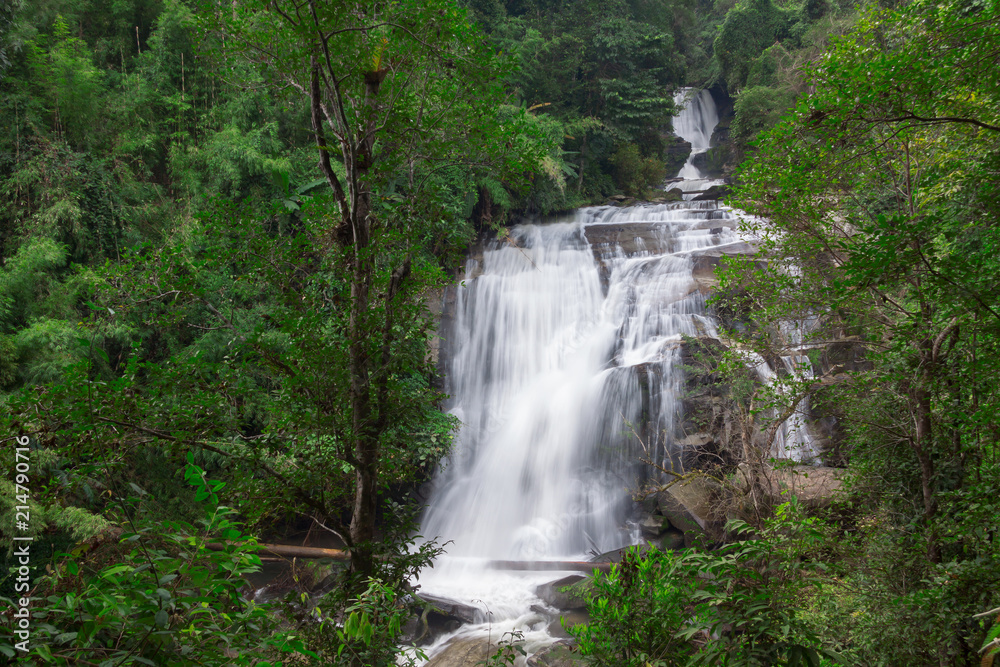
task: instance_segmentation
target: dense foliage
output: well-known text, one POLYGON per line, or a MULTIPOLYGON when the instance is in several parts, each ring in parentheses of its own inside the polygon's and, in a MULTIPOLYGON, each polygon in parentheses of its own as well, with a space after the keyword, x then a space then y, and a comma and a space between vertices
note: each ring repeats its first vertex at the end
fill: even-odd
POLYGON ((603 199, 618 189, 640 197, 663 181, 663 172, 643 167, 644 160, 663 163, 670 117, 675 111, 671 92, 686 82, 688 30, 694 23, 693 1, 633 0, 561 2, 471 1, 469 5, 496 45, 514 56, 521 65, 510 81, 522 104, 551 120, 564 149, 554 165, 562 180, 555 189, 551 180, 536 181, 523 205, 543 213, 603 199))
POLYGON ((794 113, 763 138, 755 157, 742 168, 738 206, 765 218, 752 227, 762 237, 767 266, 735 262, 727 276, 735 307, 749 314, 742 342, 765 355, 792 344, 781 322, 815 321, 806 342, 838 346, 862 361, 823 369, 838 380, 820 395, 838 413, 850 446, 845 453, 854 475, 851 516, 840 539, 848 547, 847 568, 822 609, 829 639, 863 664, 978 664, 983 628, 973 615, 996 605, 1000 571, 996 526, 997 440, 1000 412, 995 384, 1000 326, 997 275, 997 158, 1000 147, 1000 98, 990 54, 1000 48, 1000 19, 995 4, 915 2, 894 10, 866 9, 857 25, 808 71, 812 93, 801 98, 794 113))
MULTIPOLYGON (((765 522, 760 534, 744 541, 735 541, 713 552, 692 549, 682 552, 629 550, 608 575, 595 574, 595 594, 590 606, 591 622, 570 629, 580 642, 580 650, 594 665, 624 665, 630 667, 728 664, 741 665, 817 665, 821 657, 839 660, 840 656, 820 646, 814 630, 795 612, 825 573, 814 559, 823 537, 815 519, 802 519, 794 502, 779 507, 775 518, 765 522)), ((733 522, 730 528, 749 537, 750 528, 743 522, 733 522)))
MULTIPOLYGON (((862 8, 825 0, 468 0, 394 1, 0 0, 0 291, 0 384, 4 438, 30 436, 30 498, 17 489, 13 458, 0 465, 0 532, 33 536, 31 591, 37 621, 30 659, 45 664, 191 664, 269 664, 287 657, 316 664, 378 665, 396 662, 408 579, 436 553, 434 545, 411 551, 406 491, 429 474, 450 443, 454 421, 439 410, 425 296, 444 283, 477 227, 503 222, 511 211, 549 213, 623 192, 642 198, 667 175, 673 95, 680 86, 711 87, 719 102, 732 101, 731 139, 711 160, 727 169, 747 154, 736 204, 754 214, 767 263, 733 262, 724 280, 727 312, 739 315, 733 341, 766 357, 790 346, 788 321, 816 322, 811 342, 850 353, 831 361, 813 352, 817 373, 794 386, 837 415, 843 439, 837 454, 850 471, 850 493, 824 517, 804 517, 792 506, 758 508, 739 540, 714 552, 631 554, 596 586, 590 625, 573 630, 587 659, 599 664, 978 664, 996 657, 998 586, 998 404, 1000 89, 996 74, 1000 16, 993 0, 919 1, 862 8), (351 570, 324 570, 323 586, 278 606, 254 604, 241 578, 261 566, 254 540, 299 525, 335 534, 355 555, 351 570), (16 528, 17 506, 29 506, 30 529, 16 528)), ((17 655, 7 623, 0 629, 0 654, 17 655)), ((763 414, 748 402, 742 414, 748 425, 763 414)), ((4 600, 15 591, 12 573, 0 582, 4 600)))
MULTIPOLYGON (((440 412, 427 345, 432 332, 426 301, 471 235, 480 182, 488 181, 500 198, 518 193, 529 174, 542 179, 557 147, 548 124, 510 101, 504 86, 511 60, 495 53, 454 3, 312 3, 313 24, 302 25, 265 3, 215 15, 211 2, 79 3, 68 1, 13 6, 3 43, 9 46, 2 112, 12 131, 0 140, 0 222, 6 260, 0 276, 0 379, 3 383, 6 431, 31 437, 30 499, 13 485, 14 459, 5 457, 1 518, 5 535, 20 534, 14 522, 18 504, 31 508, 33 612, 49 624, 31 645, 34 660, 64 664, 82 661, 159 664, 190 660, 190 642, 202 642, 208 663, 271 660, 277 646, 304 648, 281 637, 273 612, 251 604, 239 576, 256 568, 253 556, 210 554, 203 542, 245 540, 219 513, 201 530, 203 492, 186 491, 183 472, 195 465, 226 481, 215 488, 255 534, 302 525, 333 533, 351 550, 351 565, 314 615, 309 597, 284 615, 304 627, 315 660, 375 665, 394 661, 399 623, 383 627, 373 619, 406 617, 396 600, 434 546, 411 551, 407 539, 413 509, 399 503, 447 451, 454 421, 440 412), (223 616, 197 616, 202 602, 223 616), (336 633, 342 614, 357 621, 336 633), (178 563, 205 568, 196 578, 178 563), (58 575, 41 578, 50 559, 58 575)), ((11 656, 15 639, 5 624, 2 652, 11 656)), ((5 577, 1 596, 13 594, 14 575, 5 577)))

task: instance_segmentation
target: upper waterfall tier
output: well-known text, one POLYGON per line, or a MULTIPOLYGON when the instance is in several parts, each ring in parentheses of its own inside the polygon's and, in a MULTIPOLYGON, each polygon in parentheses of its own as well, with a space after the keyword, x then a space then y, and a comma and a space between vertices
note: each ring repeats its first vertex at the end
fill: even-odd
POLYGON ((685 192, 702 190, 719 181, 708 179, 693 163, 695 157, 708 151, 711 147, 711 139, 713 132, 719 121, 718 111, 712 95, 706 90, 701 90, 696 93, 690 88, 683 88, 674 95, 674 102, 681 110, 673 121, 674 134, 691 143, 692 150, 677 177, 685 180, 673 186, 681 188, 685 192))

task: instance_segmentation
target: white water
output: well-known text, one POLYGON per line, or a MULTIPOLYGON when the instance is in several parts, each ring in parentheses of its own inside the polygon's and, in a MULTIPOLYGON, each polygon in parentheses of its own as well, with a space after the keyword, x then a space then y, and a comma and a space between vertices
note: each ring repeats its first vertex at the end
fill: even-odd
POLYGON ((729 212, 711 201, 653 206, 588 208, 559 223, 519 225, 510 231, 510 241, 496 241, 484 251, 481 268, 470 261, 464 286, 458 289, 453 330, 448 333, 450 410, 464 423, 453 454, 439 474, 420 530, 425 537, 452 541, 447 552, 418 582, 424 592, 473 604, 483 610, 483 625, 463 627, 460 635, 485 636, 491 620, 493 638, 514 627, 525 633, 529 651, 554 641, 546 627, 558 615, 534 595, 536 585, 565 576, 559 573, 517 574, 489 569, 489 560, 588 559, 592 555, 638 542, 639 534, 627 520, 632 509, 629 491, 639 487, 643 473, 637 459, 648 456, 666 467, 680 464, 672 445, 680 415, 681 376, 678 360, 681 335, 715 335, 715 327, 692 275, 693 255, 708 248, 738 241, 729 212), (644 452, 633 429, 641 434, 648 451, 644 452))
MULTIPOLYGON (((629 520, 633 508, 629 491, 639 488, 650 471, 636 462, 647 457, 668 468, 681 466, 674 444, 680 422, 683 377, 679 362, 681 336, 716 336, 715 322, 705 311, 704 296, 692 274, 698 254, 742 245, 733 212, 711 200, 678 204, 587 208, 557 223, 520 225, 510 230, 510 239, 489 244, 480 263, 470 259, 455 301, 453 326, 446 332, 450 409, 463 423, 453 453, 437 475, 420 534, 447 543, 447 552, 417 582, 425 593, 478 607, 480 623, 468 625, 424 648, 431 657, 459 637, 491 637, 493 642, 512 629, 523 633, 524 647, 530 654, 557 640, 549 630, 560 614, 534 595, 537 586, 569 574, 556 572, 520 573, 493 569, 491 560, 580 560, 641 541, 639 532, 629 520)), ((676 133, 692 143, 694 156, 707 150, 718 116, 710 94, 701 90, 674 121, 676 133)), ((808 434, 803 421, 784 425, 778 453, 804 449, 808 434)), ((720 180, 704 179, 689 159, 680 174, 686 200, 720 180)), ((758 370, 771 381, 777 375, 763 363, 758 370)), ((794 367, 801 359, 794 355, 787 361, 794 367)))
MULTIPOLYGON (((804 419, 809 413, 809 397, 805 396, 797 402, 794 413, 783 423, 774 447, 774 455, 778 458, 787 458, 802 462, 820 463, 819 451, 804 419)), ((782 337, 790 354, 781 356, 781 361, 793 387, 796 382, 814 378, 811 360, 804 352, 808 347, 805 341, 805 335, 816 322, 808 321, 782 322, 780 328, 782 337)))
POLYGON ((679 187, 684 193, 693 192, 685 198, 696 196, 694 192, 704 190, 723 181, 715 179, 709 179, 692 163, 695 157, 708 151, 711 147, 711 136, 719 120, 717 107, 710 93, 706 90, 701 90, 696 93, 690 88, 682 88, 674 96, 674 102, 680 109, 680 113, 673 120, 674 134, 691 143, 692 150, 686 162, 676 176, 684 181, 671 183, 669 187, 679 187))
MULTIPOLYGON (((805 420, 809 412, 809 400, 807 395, 797 402, 793 413, 778 428, 772 448, 772 455, 779 459, 791 459, 799 462, 812 463, 819 463, 819 453, 805 420)), ((748 363, 753 366, 762 382, 773 386, 780 396, 794 390, 797 381, 812 378, 811 363, 806 355, 793 355, 781 357, 783 367, 787 374, 787 379, 782 378, 764 359, 755 353, 750 353, 748 363)))

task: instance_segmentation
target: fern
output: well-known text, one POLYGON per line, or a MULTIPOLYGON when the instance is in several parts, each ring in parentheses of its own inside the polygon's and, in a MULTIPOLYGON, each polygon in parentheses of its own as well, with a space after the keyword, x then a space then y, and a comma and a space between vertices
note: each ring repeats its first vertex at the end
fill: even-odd
POLYGON ((511 201, 509 193, 501 182, 487 176, 479 179, 477 183, 481 189, 487 193, 492 203, 506 209, 511 208, 511 201))
MULTIPOLYGON (((30 535, 36 537, 55 530, 65 531, 76 541, 83 541, 96 536, 111 525, 106 519, 85 509, 73 506, 64 507, 55 503, 42 504, 29 497, 27 505, 29 518, 27 530, 15 530, 17 519, 18 506, 24 507, 18 500, 14 483, 7 479, 0 479, 0 533, 7 535, 30 535)), ((7 550, 8 555, 12 552, 14 544, 12 540, 7 550)))

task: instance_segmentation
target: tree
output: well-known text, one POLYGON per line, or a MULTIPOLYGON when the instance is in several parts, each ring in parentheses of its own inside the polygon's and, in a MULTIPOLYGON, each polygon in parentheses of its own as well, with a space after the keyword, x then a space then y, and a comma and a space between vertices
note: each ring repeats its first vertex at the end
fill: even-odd
MULTIPOLYGON (((903 581, 951 568, 966 585, 987 574, 978 564, 995 561, 995 537, 970 532, 957 539, 956 525, 969 525, 989 480, 995 483, 1000 394, 983 379, 996 375, 995 347, 1000 341, 1000 306, 997 302, 997 191, 993 174, 1000 145, 999 90, 985 63, 1000 45, 1000 22, 994 9, 955 2, 941 5, 917 1, 897 10, 868 10, 853 33, 836 43, 808 74, 814 93, 801 99, 794 113, 763 138, 758 153, 744 167, 736 205, 763 218, 747 226, 762 237, 766 267, 744 261, 726 278, 734 293, 745 290, 741 305, 751 316, 746 342, 770 354, 783 322, 819 318, 812 342, 837 345, 863 360, 834 396, 853 445, 852 465, 873 475, 867 498, 892 512, 894 526, 907 529, 884 541, 897 541, 895 556, 879 555, 891 573, 884 579, 888 594, 919 616, 933 613, 903 581)), ((949 619, 927 643, 905 649, 917 660, 949 662, 964 649, 960 621, 949 619)), ((948 579, 954 605, 973 613, 980 596, 948 579)))
POLYGON ((729 11, 714 43, 715 56, 721 65, 723 76, 730 92, 737 93, 746 82, 752 61, 776 41, 786 37, 791 20, 791 13, 776 6, 769 0, 746 0, 729 11))
POLYGON ((308 100, 318 162, 336 208, 324 233, 328 257, 339 256, 348 268, 349 293, 342 303, 348 314, 342 332, 347 388, 343 410, 347 418, 338 428, 343 460, 353 468, 355 493, 347 537, 352 547, 354 567, 363 575, 373 571, 372 552, 382 441, 392 425, 393 409, 390 394, 392 353, 402 326, 404 288, 413 275, 415 240, 422 217, 436 214, 436 173, 461 168, 472 173, 488 169, 517 178, 535 165, 548 148, 518 140, 524 112, 502 108, 501 76, 508 66, 489 47, 463 14, 452 2, 350 2, 309 0, 282 2, 255 2, 214 8, 216 27, 227 49, 235 49, 267 72, 276 87, 290 86, 308 100))

